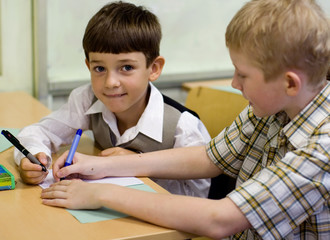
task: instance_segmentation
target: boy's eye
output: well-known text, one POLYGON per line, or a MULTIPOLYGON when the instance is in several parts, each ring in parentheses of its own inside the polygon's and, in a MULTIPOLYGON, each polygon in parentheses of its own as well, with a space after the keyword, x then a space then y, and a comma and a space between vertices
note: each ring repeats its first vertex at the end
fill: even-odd
POLYGON ((130 65, 126 65, 122 67, 123 72, 124 71, 128 71, 133 70, 133 67, 130 65))
POLYGON ((93 69, 97 72, 104 72, 105 70, 105 68, 101 66, 97 66, 93 69))
POLYGON ((246 76, 237 72, 236 73, 237 77, 242 79, 246 78, 246 76))
POLYGON ((245 78, 247 76, 240 74, 238 74, 238 77, 241 78, 245 78))

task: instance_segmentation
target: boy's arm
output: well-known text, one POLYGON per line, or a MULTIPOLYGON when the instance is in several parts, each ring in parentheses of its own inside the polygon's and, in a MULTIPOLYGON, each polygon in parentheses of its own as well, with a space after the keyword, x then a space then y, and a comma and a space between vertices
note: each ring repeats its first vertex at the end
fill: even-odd
POLYGON ((151 193, 109 184, 91 184, 76 180, 74 181, 62 181, 54 185, 48 189, 44 189, 41 196, 44 204, 74 209, 108 207, 127 214, 161 226, 193 233, 203 236, 207 236, 213 239, 219 239, 251 227, 248 221, 239 209, 230 199, 226 198, 219 200, 214 200, 176 195, 151 193))
POLYGON ((103 157, 91 156, 78 153, 74 155, 73 164, 64 168, 63 167, 68 152, 64 153, 53 165, 53 171, 55 179, 58 180, 71 174, 78 174, 82 177, 90 179, 102 178, 108 176, 143 176, 170 179, 183 179, 206 178, 217 176, 223 172, 209 159, 204 145, 194 147, 178 148, 160 151, 122 156, 103 157))
MULTIPOLYGON (((17 136, 23 146, 27 149, 34 155, 41 152, 45 153, 50 158, 52 152, 56 152, 62 144, 71 144, 74 134, 78 128, 87 129, 88 127, 88 122, 85 116, 85 112, 88 108, 90 106, 93 95, 91 88, 87 85, 73 90, 69 97, 69 101, 59 109, 53 112, 36 123, 30 125, 22 129, 17 136)), ((16 164, 19 165, 21 160, 25 156, 15 149, 14 156, 16 164)))
POLYGON ((177 195, 170 195, 149 193, 148 195, 143 192, 137 191, 126 192, 127 189, 119 188, 114 191, 104 191, 104 198, 102 201, 102 205, 115 208, 120 211, 158 225, 193 233, 198 235, 211 237, 213 239, 220 239, 246 229, 251 226, 243 214, 239 209, 228 197, 220 200, 213 200, 200 198, 196 198, 177 195), (130 198, 127 202, 122 200, 129 194, 130 198))

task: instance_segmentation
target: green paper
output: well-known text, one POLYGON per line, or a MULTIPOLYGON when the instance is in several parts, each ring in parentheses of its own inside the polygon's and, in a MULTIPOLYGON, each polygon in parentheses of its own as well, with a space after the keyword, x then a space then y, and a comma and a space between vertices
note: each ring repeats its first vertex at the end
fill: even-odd
MULTIPOLYGON (((0 152, 2 152, 13 146, 11 142, 9 141, 1 134, 0 139, 0 152)), ((13 135, 16 137, 20 130, 21 129, 13 128, 1 128, 0 126, 0 133, 3 130, 7 130, 13 135)))

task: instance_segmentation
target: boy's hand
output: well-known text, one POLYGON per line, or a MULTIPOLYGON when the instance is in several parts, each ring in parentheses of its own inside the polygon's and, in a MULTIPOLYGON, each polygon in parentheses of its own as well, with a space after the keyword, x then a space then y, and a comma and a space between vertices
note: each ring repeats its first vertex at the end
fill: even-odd
POLYGON ((119 147, 111 147, 113 148, 109 148, 104 150, 99 153, 100 156, 114 156, 121 155, 136 154, 136 152, 123 148, 119 147))
POLYGON ((42 190, 41 196, 43 204, 47 205, 54 206, 62 207, 72 209, 96 209, 101 207, 101 206, 96 197, 101 190, 101 192, 105 189, 99 184, 93 184, 84 182, 80 180, 63 180, 63 181, 53 184, 48 188, 42 190))
POLYGON ((104 168, 98 164, 102 162, 102 157, 87 155, 76 152, 73 158, 72 165, 65 167, 63 167, 69 152, 67 151, 61 155, 55 162, 52 167, 53 171, 53 176, 56 182, 63 178, 70 178, 93 179, 97 179, 105 177, 104 172, 104 168))
MULTIPOLYGON (((46 177, 48 173, 48 171, 46 172, 42 171, 42 170, 41 166, 33 163, 28 159, 27 158, 23 158, 20 163, 19 168, 20 175, 23 181, 28 184, 38 184, 42 182, 46 177)), ((39 153, 35 155, 37 158, 44 166, 48 166, 48 159, 45 153, 39 153)))

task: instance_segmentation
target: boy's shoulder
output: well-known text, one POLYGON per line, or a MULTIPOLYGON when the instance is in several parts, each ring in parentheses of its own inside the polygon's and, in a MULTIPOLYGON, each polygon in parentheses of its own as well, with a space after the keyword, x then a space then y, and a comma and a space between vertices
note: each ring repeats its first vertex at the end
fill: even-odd
POLYGON ((84 84, 75 88, 71 91, 70 95, 75 95, 83 98, 84 97, 89 96, 90 99, 94 94, 92 88, 91 83, 87 83, 85 84, 84 84))
POLYGON ((186 111, 188 112, 199 119, 199 118, 198 114, 194 111, 184 106, 178 102, 171 98, 163 94, 162 94, 164 101, 164 103, 176 109, 181 113, 185 112, 186 111))

